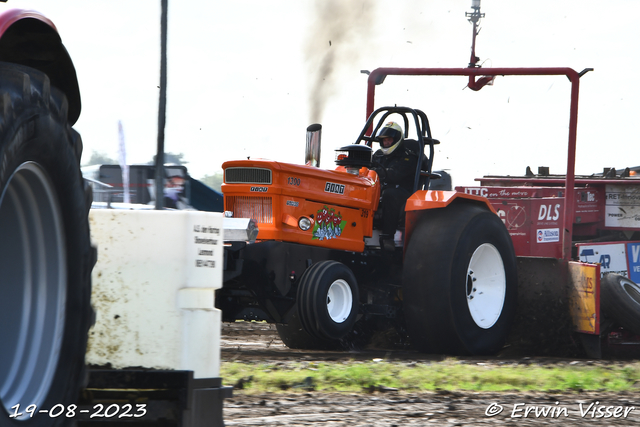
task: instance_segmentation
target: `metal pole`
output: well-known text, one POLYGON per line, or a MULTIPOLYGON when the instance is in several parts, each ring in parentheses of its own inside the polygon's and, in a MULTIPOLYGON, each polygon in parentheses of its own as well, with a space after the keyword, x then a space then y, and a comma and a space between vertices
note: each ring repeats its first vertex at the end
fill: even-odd
POLYGON ((156 176, 155 177, 155 186, 156 210, 162 210, 164 206, 164 137, 166 118, 166 96, 167 74, 167 27, 168 0, 161 0, 161 59, 160 82, 159 108, 158 119, 158 127, 157 150, 155 165, 156 176))
POLYGON ((571 261, 574 215, 575 185, 575 166, 576 150, 577 132, 578 110, 579 86, 580 75, 569 76, 571 83, 571 99, 570 110, 569 135, 567 157, 567 167, 565 183, 563 227, 561 231, 562 235, 562 254, 565 261, 571 261))
POLYGON ((485 14, 480 12, 480 0, 472 1, 472 12, 465 12, 465 15, 472 24, 472 41, 470 61, 468 66, 471 68, 478 67, 477 63, 479 60, 475 53, 476 41, 476 37, 479 33, 478 26, 480 19, 485 17, 485 14))

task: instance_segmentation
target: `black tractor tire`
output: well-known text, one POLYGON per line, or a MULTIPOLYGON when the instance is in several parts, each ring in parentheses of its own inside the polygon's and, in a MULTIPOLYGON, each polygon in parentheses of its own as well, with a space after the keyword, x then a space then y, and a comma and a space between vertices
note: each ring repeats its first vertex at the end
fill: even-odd
MULTIPOLYGON (((292 349, 334 351, 357 351, 365 349, 371 344, 373 339, 379 337, 375 334, 381 333, 376 327, 377 325, 371 323, 362 318, 358 319, 350 332, 344 337, 338 340, 331 340, 319 338, 311 335, 304 329, 297 313, 297 305, 286 324, 276 324, 276 328, 280 338, 285 345, 292 349)), ((393 347, 382 337, 376 340, 376 344, 383 343, 384 348, 389 348, 393 347)), ((388 328, 384 331, 388 336, 388 328)))
POLYGON ((633 333, 640 335, 640 286, 626 277, 616 274, 611 273, 605 275, 601 281, 601 307, 603 312, 621 326, 633 333))
POLYGON ((425 213, 415 226, 406 249, 402 280, 403 304, 408 333, 413 347, 423 352, 463 355, 483 355, 494 354, 502 348, 507 338, 515 313, 517 301, 517 264, 512 242, 508 232, 498 216, 481 206, 463 203, 425 213))
POLYGON ((71 128, 67 118, 68 101, 63 93, 50 86, 49 78, 41 72, 14 64, 0 63, 0 237, 0 290, 0 427, 31 426, 45 427, 65 425, 70 422, 66 414, 69 407, 77 401, 80 390, 86 380, 85 355, 89 328, 94 318, 91 302, 91 273, 97 254, 91 245, 88 218, 90 191, 84 184, 79 166, 82 143, 79 135, 71 128), (65 412, 56 418, 39 412, 63 407, 65 412), (36 411, 31 418, 26 410, 28 405, 35 405, 36 411))
POLYGON ((276 324, 277 331, 280 338, 286 346, 292 349, 315 350, 338 350, 342 349, 341 342, 336 340, 326 340, 310 335, 303 327, 297 312, 297 305, 286 324, 276 324))
POLYGON ((359 290, 354 274, 346 265, 336 261, 321 261, 308 268, 301 278, 297 294, 298 315, 303 329, 310 335, 321 340, 338 340, 346 336, 352 329, 357 319, 359 308, 359 290))

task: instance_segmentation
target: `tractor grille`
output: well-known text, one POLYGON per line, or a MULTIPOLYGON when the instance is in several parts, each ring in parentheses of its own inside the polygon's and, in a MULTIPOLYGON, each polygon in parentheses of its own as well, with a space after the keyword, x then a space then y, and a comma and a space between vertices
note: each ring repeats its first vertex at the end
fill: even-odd
POLYGON ((270 197, 248 196, 227 196, 227 210, 232 210, 234 218, 253 218, 257 223, 268 224, 272 224, 273 222, 272 200, 270 197))
POLYGON ((272 184, 272 172, 270 169, 237 167, 239 168, 227 168, 225 171, 225 183, 232 184, 272 184))

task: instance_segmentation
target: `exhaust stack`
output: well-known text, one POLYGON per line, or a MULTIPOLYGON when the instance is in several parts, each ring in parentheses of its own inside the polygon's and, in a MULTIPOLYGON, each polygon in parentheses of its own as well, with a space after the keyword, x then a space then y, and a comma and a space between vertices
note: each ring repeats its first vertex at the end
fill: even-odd
POLYGON ((306 143, 305 154, 305 165, 316 167, 320 168, 321 142, 321 135, 322 125, 318 124, 313 124, 307 127, 306 143))

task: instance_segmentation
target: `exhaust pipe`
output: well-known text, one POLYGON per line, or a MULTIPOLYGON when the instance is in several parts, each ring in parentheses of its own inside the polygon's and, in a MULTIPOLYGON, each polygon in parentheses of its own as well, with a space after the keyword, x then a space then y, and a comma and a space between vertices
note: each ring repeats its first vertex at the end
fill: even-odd
POLYGON ((321 134, 322 126, 319 124, 311 124, 307 129, 305 155, 305 165, 316 167, 320 168, 321 142, 321 134))

